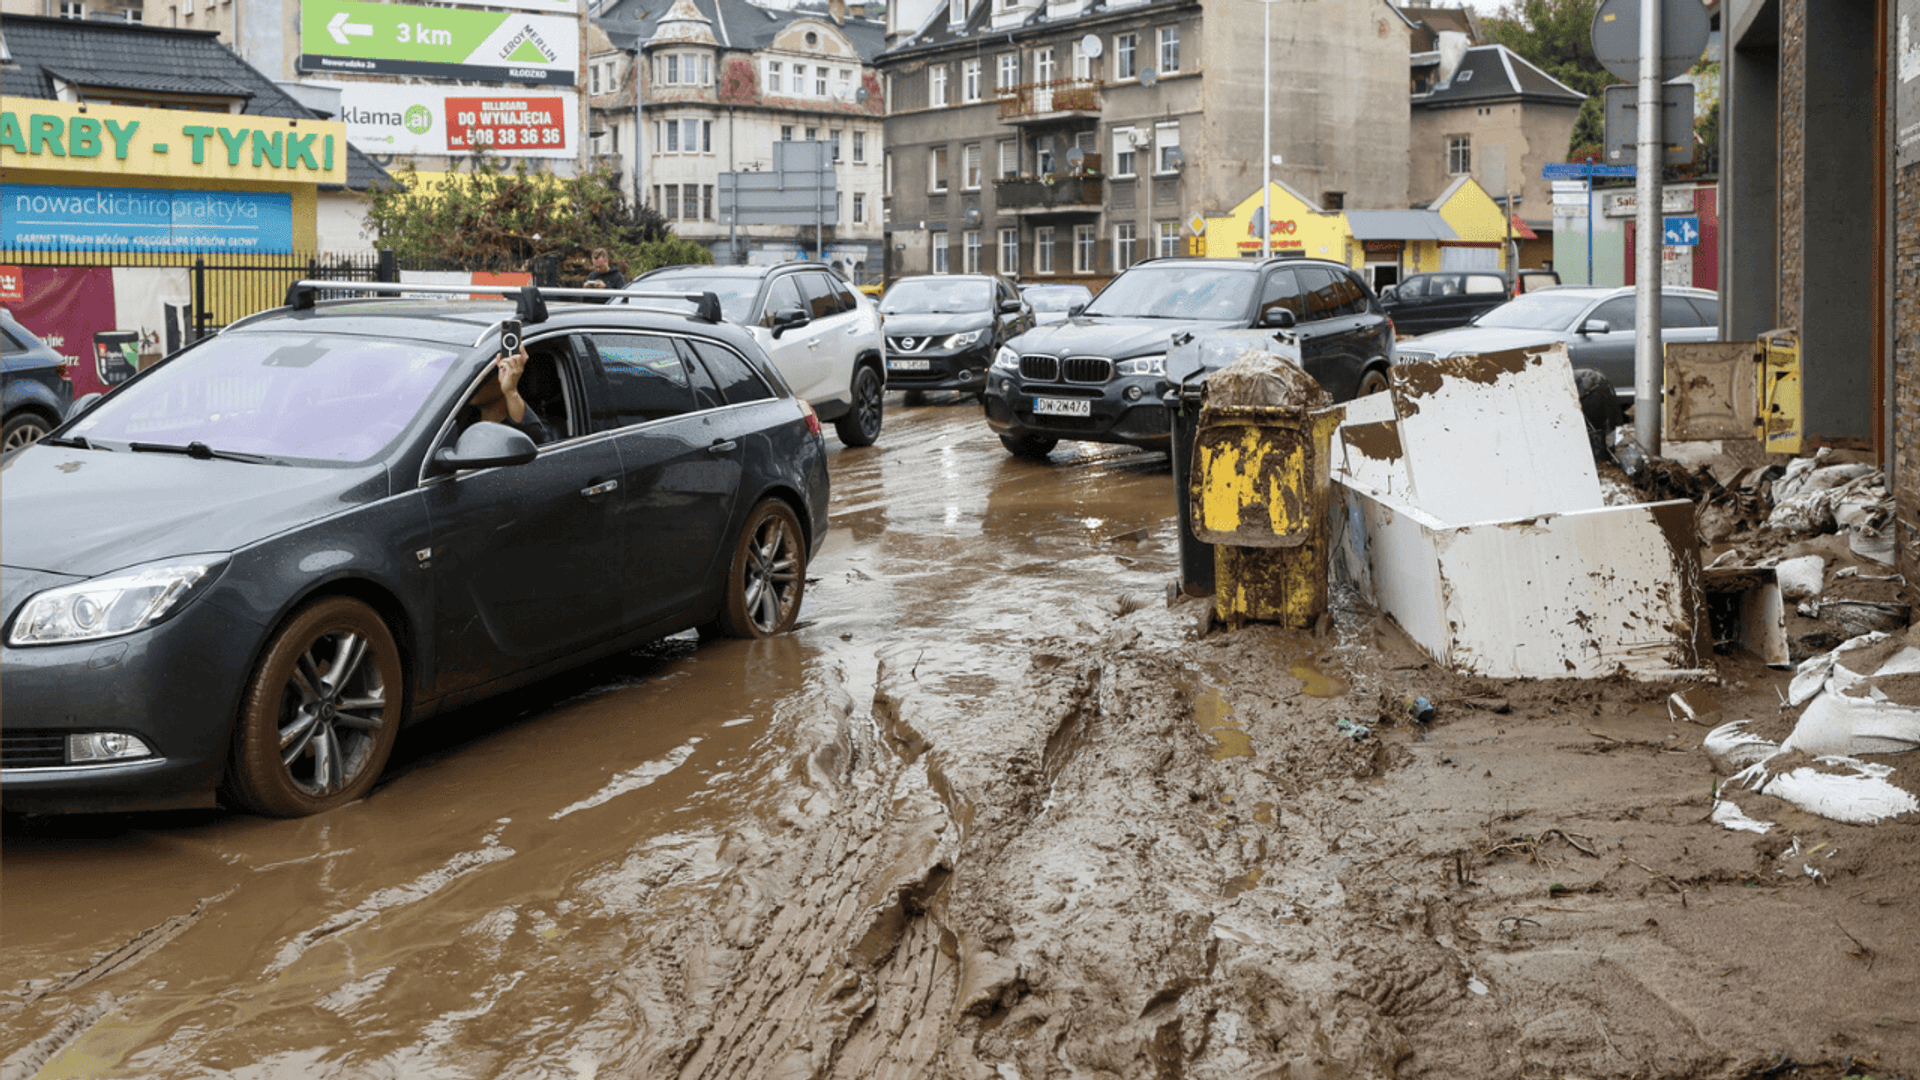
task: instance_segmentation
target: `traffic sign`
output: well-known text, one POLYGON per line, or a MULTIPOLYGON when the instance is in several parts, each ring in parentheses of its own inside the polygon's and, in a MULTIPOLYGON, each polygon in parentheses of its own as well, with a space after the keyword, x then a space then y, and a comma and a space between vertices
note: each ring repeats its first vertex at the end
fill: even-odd
POLYGON ((1553 180, 1551 184, 1551 190, 1556 193, 1575 193, 1584 194, 1588 189, 1588 184, 1583 180, 1553 180))
MULTIPOLYGON (((1595 12, 1590 34, 1595 56, 1610 73, 1630 83, 1639 79, 1641 0, 1603 0, 1595 12)), ((1710 24, 1706 6, 1698 0, 1664 0, 1660 5, 1660 82, 1673 79, 1693 69, 1708 44, 1710 24)))
POLYGON ((1580 163, 1552 163, 1544 166, 1542 172, 1543 179, 1555 180, 1578 179, 1588 177, 1631 178, 1636 176, 1636 165, 1611 165, 1580 163))
POLYGON ((1564 206, 1586 206, 1591 195, 1584 192, 1552 192, 1552 205, 1557 207, 1564 206))
MULTIPOLYGON (((1667 166, 1689 164, 1696 157, 1693 136, 1695 88, 1687 81, 1662 85, 1662 109, 1659 134, 1662 147, 1662 163, 1667 166)), ((1637 86, 1616 85, 1604 88, 1604 141, 1606 158, 1610 161, 1635 161, 1638 147, 1637 86)))
POLYGON ((1663 244, 1667 246, 1698 246, 1701 236, 1698 216, 1664 217, 1663 244))

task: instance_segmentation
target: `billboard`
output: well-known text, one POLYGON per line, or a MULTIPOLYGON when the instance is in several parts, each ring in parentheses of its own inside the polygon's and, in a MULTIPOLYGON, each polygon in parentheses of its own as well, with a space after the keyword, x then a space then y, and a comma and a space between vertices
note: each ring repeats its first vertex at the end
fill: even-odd
POLYGON ((140 250, 182 252, 254 252, 282 254, 292 252, 292 211, 290 194, 275 193, 9 184, 0 189, 0 247, 27 250, 140 250))
POLYGON ((342 114, 350 141, 366 153, 408 155, 461 155, 480 148, 498 156, 568 158, 578 157, 578 91, 569 90, 512 92, 494 88, 459 87, 443 88, 365 84, 342 85, 342 114))
POLYGON ((345 0, 302 0, 300 17, 301 69, 312 72, 406 75, 487 82, 511 82, 563 86, 575 86, 580 65, 580 23, 576 17, 345 0))

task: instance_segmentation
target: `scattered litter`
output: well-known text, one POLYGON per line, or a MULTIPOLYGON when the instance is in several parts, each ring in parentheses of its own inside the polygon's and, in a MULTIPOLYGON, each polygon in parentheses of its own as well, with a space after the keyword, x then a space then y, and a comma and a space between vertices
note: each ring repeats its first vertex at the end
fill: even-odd
POLYGON ((1402 713, 1417 723, 1428 723, 1434 718, 1435 710, 1431 701, 1423 696, 1417 696, 1406 699, 1403 703, 1402 713))
POLYGON ((1763 821, 1750 817, 1737 805, 1730 801, 1715 799, 1710 819, 1732 831, 1746 831, 1760 834, 1764 834, 1774 828, 1776 823, 1763 821))
POLYGON ((1371 727, 1356 722, 1342 716, 1335 721, 1336 730, 1358 742, 1370 736, 1372 732, 1371 727))
POLYGON ((1489 989, 1486 984, 1476 977, 1473 977, 1468 980, 1467 986, 1470 991, 1476 995, 1485 996, 1489 994, 1489 989))
POLYGON ((1777 774, 1768 769, 1768 761, 1757 763, 1730 779, 1729 783, 1739 783, 1756 792, 1782 799, 1806 811, 1831 820, 1853 824, 1876 824, 1885 819, 1920 811, 1920 800, 1911 793, 1888 782, 1894 767, 1862 762, 1849 757, 1834 755, 1815 758, 1811 765, 1805 765, 1777 774))
POLYGON ((1724 773, 1734 774, 1778 754, 1780 746, 1746 730, 1749 720, 1739 720, 1716 727, 1705 737, 1703 748, 1724 773))

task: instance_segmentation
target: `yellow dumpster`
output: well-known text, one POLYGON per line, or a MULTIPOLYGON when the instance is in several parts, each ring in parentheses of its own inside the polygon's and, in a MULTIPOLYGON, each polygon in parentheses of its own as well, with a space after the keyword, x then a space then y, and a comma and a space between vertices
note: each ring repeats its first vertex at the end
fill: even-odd
POLYGON ((1265 621, 1309 629, 1327 609, 1330 532, 1328 513, 1330 487, 1328 454, 1331 435, 1344 417, 1344 407, 1313 409, 1285 406, 1206 406, 1201 413, 1192 462, 1190 500, 1194 536, 1215 546, 1215 606, 1222 622, 1265 621))

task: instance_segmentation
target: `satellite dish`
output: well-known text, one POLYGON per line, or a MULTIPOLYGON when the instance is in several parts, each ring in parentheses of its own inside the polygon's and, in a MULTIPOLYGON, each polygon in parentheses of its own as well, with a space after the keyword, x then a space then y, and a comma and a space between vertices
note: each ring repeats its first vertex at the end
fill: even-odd
POLYGON ((1096 34, 1088 33, 1081 40, 1081 50, 1084 55, 1091 58, 1096 58, 1102 55, 1103 49, 1103 40, 1096 34))
POLYGON ((977 225, 983 216, 977 205, 970 205, 966 208, 964 216, 968 224, 973 225, 977 225))
POLYGON ((1154 68, 1147 67, 1140 70, 1138 74, 1138 80, 1141 86, 1152 87, 1157 81, 1158 76, 1154 68))
POLYGON ((870 93, 867 87, 862 86, 856 89, 854 96, 857 102, 864 103, 869 99, 870 93))
POLYGON ((1184 164, 1184 156, 1179 147, 1173 147, 1168 150, 1165 157, 1166 164, 1171 169, 1177 170, 1184 164))
POLYGON ((1077 145, 1069 150, 1066 155, 1066 159, 1070 167, 1079 168, 1084 162, 1086 155, 1084 150, 1077 145))

